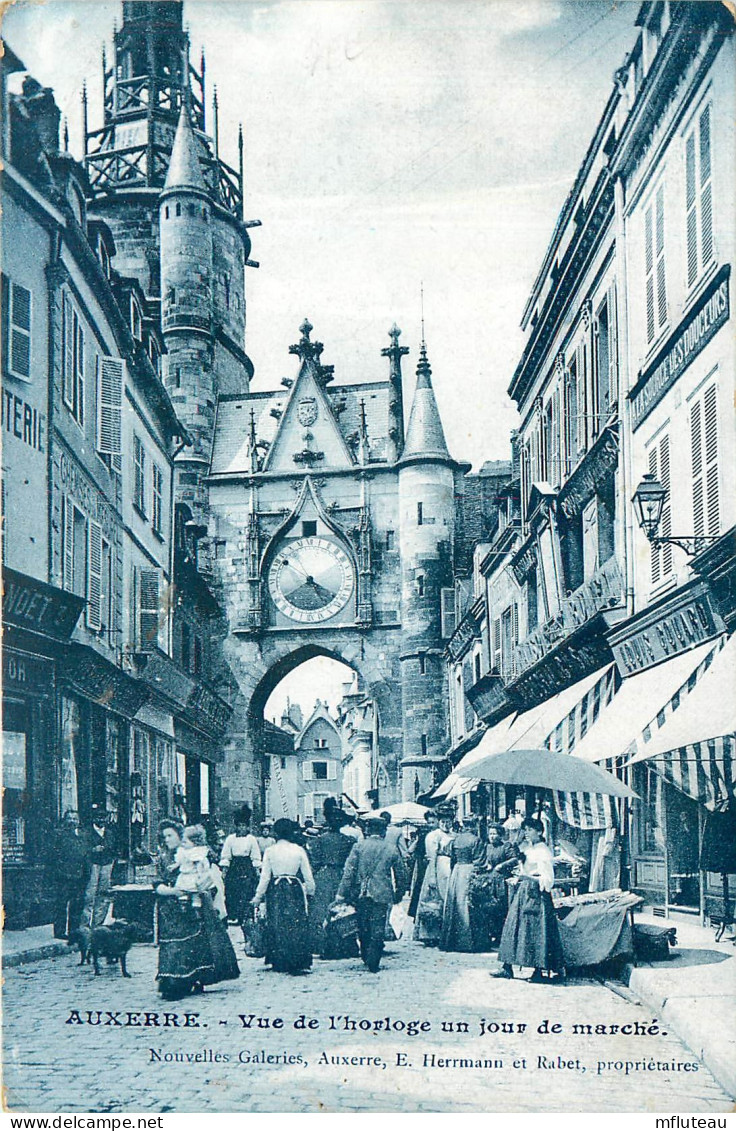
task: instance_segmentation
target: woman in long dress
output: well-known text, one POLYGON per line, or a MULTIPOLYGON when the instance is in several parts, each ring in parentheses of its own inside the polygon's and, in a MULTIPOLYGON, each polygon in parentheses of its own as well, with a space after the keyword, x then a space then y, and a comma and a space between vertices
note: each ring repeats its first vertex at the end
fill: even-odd
POLYGON ((489 825, 488 834, 489 838, 485 851, 485 861, 474 869, 470 884, 470 918, 475 950, 482 952, 492 949, 492 944, 500 939, 508 908, 507 886, 506 880, 517 860, 517 849, 508 842, 502 824, 489 825))
POLYGON ((176 861, 177 851, 182 847, 183 827, 174 821, 163 821, 160 827, 161 845, 157 860, 159 879, 156 885, 159 948, 157 979, 161 995, 167 1000, 177 1000, 195 992, 201 992, 204 986, 239 977, 239 969, 225 926, 216 912, 209 892, 190 894, 175 887, 180 865, 176 861))
POLYGON ((469 892, 470 880, 475 866, 485 862, 485 847, 477 834, 478 821, 474 816, 463 819, 461 831, 455 837, 450 847, 450 862, 452 869, 444 907, 441 936, 439 946, 444 951, 472 952, 477 948, 472 931, 470 917, 469 892))
POLYGON ((253 900, 255 907, 266 904, 266 944, 265 963, 275 971, 296 974, 304 972, 312 967, 312 955, 308 915, 308 897, 314 895, 315 885, 310 864, 305 849, 295 842, 297 833, 295 823, 286 819, 278 819, 272 829, 276 842, 264 852, 259 883, 253 900))
POLYGON ((223 844, 219 865, 224 879, 226 904, 228 919, 237 923, 242 929, 246 955, 254 955, 253 936, 253 910, 252 902, 258 882, 262 857, 257 838, 250 833, 251 811, 248 805, 243 805, 235 813, 235 832, 227 836, 223 844))
POLYGON ((550 892, 554 886, 554 870, 552 853, 543 840, 543 825, 538 819, 525 819, 522 826, 523 840, 519 847, 522 858, 521 872, 501 936, 498 957, 503 967, 493 976, 512 979, 514 965, 533 968, 531 982, 542 982, 542 971, 564 973, 564 963, 557 922, 550 892))
POLYGON ((314 876, 315 892, 309 906, 309 917, 312 951, 324 959, 338 959, 358 956, 358 946, 356 937, 343 937, 329 924, 329 913, 342 877, 344 865, 354 843, 354 839, 342 834, 341 829, 347 816, 339 809, 325 809, 325 819, 328 827, 319 836, 309 839, 308 852, 314 876))
POLYGON ((413 938, 427 946, 437 945, 441 936, 443 908, 449 879, 449 856, 445 854, 452 842, 451 821, 449 817, 441 816, 439 826, 430 831, 425 838, 424 847, 426 858, 426 867, 418 899, 413 938))

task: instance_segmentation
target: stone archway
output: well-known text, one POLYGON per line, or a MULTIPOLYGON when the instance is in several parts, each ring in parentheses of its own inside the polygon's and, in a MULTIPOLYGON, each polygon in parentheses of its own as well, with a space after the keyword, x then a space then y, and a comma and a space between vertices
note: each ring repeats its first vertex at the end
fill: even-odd
POLYGON ((357 674, 367 697, 375 701, 379 724, 378 754, 387 784, 381 798, 382 804, 397 800, 401 797, 402 728, 400 678, 395 642, 382 632, 367 634, 354 630, 326 633, 320 642, 311 633, 308 642, 300 631, 272 633, 256 638, 245 635, 231 635, 225 646, 228 663, 238 688, 233 715, 225 745, 225 763, 218 778, 228 784, 219 791, 218 806, 223 812, 246 800, 260 813, 263 803, 264 708, 271 693, 285 676, 310 659, 321 656, 343 663, 357 674))

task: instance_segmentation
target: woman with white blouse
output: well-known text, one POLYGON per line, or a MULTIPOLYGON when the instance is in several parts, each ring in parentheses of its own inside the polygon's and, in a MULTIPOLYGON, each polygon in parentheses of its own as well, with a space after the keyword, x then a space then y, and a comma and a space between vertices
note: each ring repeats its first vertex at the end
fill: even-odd
POLYGON ((513 965, 534 969, 530 982, 542 982, 542 971, 564 973, 562 949, 551 893, 554 886, 554 870, 552 853, 543 839, 543 824, 538 820, 531 818, 524 821, 521 829, 522 839, 519 848, 522 858, 521 870, 501 936, 498 955, 502 968, 492 976, 503 978, 513 978, 513 965))
POLYGON ((265 962, 275 971, 296 974, 304 972, 311 968, 312 960, 307 901, 315 892, 315 884, 307 853, 295 840, 298 826, 290 820, 280 819, 275 822, 272 832, 277 842, 266 849, 263 855, 260 880, 252 902, 257 907, 266 902, 266 935, 265 962))

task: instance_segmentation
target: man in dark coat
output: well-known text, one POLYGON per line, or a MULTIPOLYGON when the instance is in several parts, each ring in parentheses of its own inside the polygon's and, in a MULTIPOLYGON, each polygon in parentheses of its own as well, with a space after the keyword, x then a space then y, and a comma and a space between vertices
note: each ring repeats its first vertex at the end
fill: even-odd
POLYGON ((53 930, 54 938, 70 938, 78 928, 91 867, 87 845, 79 827, 79 819, 76 811, 68 811, 53 840, 53 851, 49 862, 54 881, 55 895, 55 908, 53 930))
POLYGON ((404 862, 397 847, 385 840, 385 822, 379 818, 369 818, 366 823, 364 840, 355 843, 346 861, 336 899, 356 906, 358 922, 358 932, 361 956, 367 968, 374 973, 378 970, 383 951, 387 914, 391 905, 400 901, 407 886, 407 876, 404 862))

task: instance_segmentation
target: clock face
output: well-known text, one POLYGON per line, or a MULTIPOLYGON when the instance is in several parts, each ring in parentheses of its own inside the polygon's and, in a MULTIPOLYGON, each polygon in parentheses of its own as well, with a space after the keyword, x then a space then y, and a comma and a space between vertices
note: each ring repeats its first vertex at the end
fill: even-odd
POLYGON ((272 598, 278 609, 292 620, 303 623, 317 623, 331 618, 345 606, 353 591, 353 570, 347 554, 335 543, 321 537, 306 537, 289 542, 276 556, 269 570, 269 588, 272 598))

